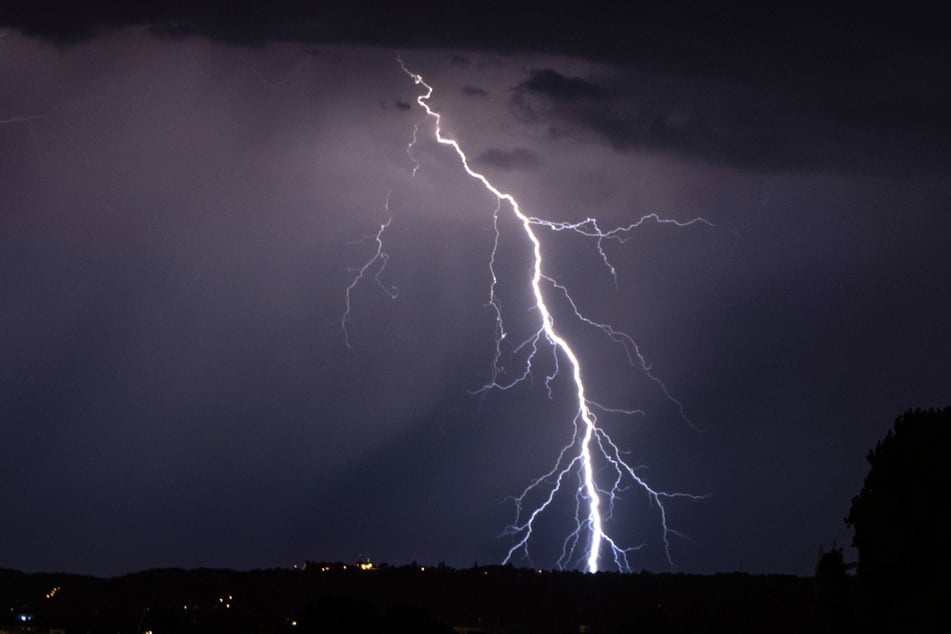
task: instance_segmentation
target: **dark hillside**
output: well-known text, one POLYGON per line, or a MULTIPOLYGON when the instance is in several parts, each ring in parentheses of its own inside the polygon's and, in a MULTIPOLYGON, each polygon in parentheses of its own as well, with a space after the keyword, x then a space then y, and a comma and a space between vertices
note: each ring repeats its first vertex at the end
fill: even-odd
POLYGON ((542 572, 506 567, 478 567, 462 570, 439 567, 406 566, 400 567, 310 563, 299 568, 250 571, 158 569, 107 579, 52 573, 28 574, 7 570, 0 571, 0 597, 5 629, 31 628, 35 633, 56 629, 70 632, 236 633, 412 630, 423 632, 469 631, 542 633, 615 632, 811 632, 823 629, 816 616, 813 579, 790 576, 643 574, 627 575, 605 573, 593 575, 570 572, 542 572))

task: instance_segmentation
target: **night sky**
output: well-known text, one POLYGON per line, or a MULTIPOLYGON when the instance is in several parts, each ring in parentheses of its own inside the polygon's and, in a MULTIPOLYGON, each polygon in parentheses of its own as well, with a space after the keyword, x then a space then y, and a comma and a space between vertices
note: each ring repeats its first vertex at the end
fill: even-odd
MULTIPOLYGON (((668 503, 675 571, 812 574, 819 547, 852 540, 843 518, 866 473, 865 454, 907 408, 951 405, 951 77, 945 15, 904 3, 890 13, 714 8, 697 13, 674 1, 611 14, 593 4, 542 13, 510 3, 425 3, 405 14, 382 3, 208 3, 159 2, 142 11, 106 1, 87 14, 36 1, 4 3, 0 24, 0 567, 113 575, 157 566, 258 568, 321 560, 495 564, 513 543, 503 532, 515 515, 512 496, 548 470, 571 434, 570 388, 562 375, 548 398, 544 370, 513 390, 473 394, 492 377, 495 320, 488 304, 494 198, 462 171, 453 151, 434 143, 432 123, 415 101, 422 90, 399 68, 398 57, 435 88, 431 104, 478 168, 533 216, 570 222, 596 216, 601 227, 624 226, 650 213, 681 221, 709 220, 683 228, 647 222, 623 244, 605 243, 614 279, 590 239, 542 230, 547 265, 588 317, 629 333, 690 420, 600 332, 563 322, 583 361, 592 399, 644 415, 602 415, 605 427, 653 487, 710 496, 668 503), (353 289, 348 348, 340 321, 353 271, 374 254, 373 235, 388 218, 381 286, 370 276, 353 289)), ((497 269, 502 300, 515 340, 532 329, 527 243, 503 211, 497 269)), ((633 489, 622 493, 614 533, 643 550, 630 554, 633 569, 665 570, 655 509, 633 489)), ((573 511, 564 505, 545 521, 530 564, 552 568, 573 511)))

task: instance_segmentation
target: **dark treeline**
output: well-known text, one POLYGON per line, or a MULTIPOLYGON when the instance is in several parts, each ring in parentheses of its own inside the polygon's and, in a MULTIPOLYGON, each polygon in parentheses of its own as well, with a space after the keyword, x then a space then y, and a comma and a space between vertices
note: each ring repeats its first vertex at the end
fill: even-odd
POLYGON ((568 633, 591 632, 812 632, 824 630, 825 609, 817 599, 815 579, 790 576, 760 576, 737 573, 711 575, 544 572, 496 566, 456 570, 443 566, 381 566, 370 569, 336 563, 309 563, 298 568, 251 571, 158 569, 109 579, 50 573, 29 574, 0 569, 0 608, 4 613, 0 629, 30 628, 34 632, 58 631, 99 633, 250 632, 364 632, 383 631, 568 633))

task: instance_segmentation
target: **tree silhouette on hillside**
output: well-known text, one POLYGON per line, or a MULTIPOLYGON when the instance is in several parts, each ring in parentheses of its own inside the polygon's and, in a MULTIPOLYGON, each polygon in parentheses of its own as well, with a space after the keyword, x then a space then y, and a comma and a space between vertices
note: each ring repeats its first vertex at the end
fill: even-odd
POLYGON ((850 577, 847 572, 850 566, 845 563, 843 549, 833 542, 831 550, 827 551, 820 547, 814 580, 817 619, 816 632, 840 633, 853 631, 853 621, 850 577))
POLYGON ((894 426, 867 456, 870 468, 860 492, 853 499, 846 523, 854 529, 853 544, 859 551, 858 575, 868 627, 881 631, 938 631, 938 623, 946 620, 944 589, 951 559, 951 407, 942 409, 909 410, 896 419, 894 426))

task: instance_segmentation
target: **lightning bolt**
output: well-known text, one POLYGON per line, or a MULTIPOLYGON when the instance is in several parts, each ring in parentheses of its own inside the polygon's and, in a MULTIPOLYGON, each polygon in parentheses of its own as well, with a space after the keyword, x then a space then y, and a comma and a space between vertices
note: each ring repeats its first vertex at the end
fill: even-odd
MULTIPOLYGON (((668 525, 666 502, 678 498, 701 499, 706 496, 655 490, 622 456, 622 451, 599 424, 596 412, 631 415, 644 412, 608 407, 589 398, 580 359, 566 337, 558 330, 544 290, 563 298, 575 318, 623 347, 632 366, 645 374, 678 409, 684 421, 696 429, 685 413, 683 404, 671 395, 665 384, 654 375, 632 336, 586 317, 579 309, 564 285, 545 272, 542 241, 537 230, 574 233, 593 241, 601 259, 616 283, 616 272, 603 246, 609 241, 624 243, 631 233, 648 222, 684 227, 696 224, 711 224, 702 218, 681 222, 649 214, 630 224, 603 231, 594 217, 572 223, 547 220, 525 213, 514 196, 497 188, 486 176, 474 170, 469 159, 457 141, 442 134, 442 115, 430 106, 433 88, 398 59, 401 70, 425 90, 415 100, 433 122, 435 141, 453 150, 467 175, 478 182, 497 200, 492 214, 494 237, 489 263, 491 279, 488 304, 495 317, 495 346, 490 380, 475 393, 511 389, 532 377, 534 362, 545 346, 551 351, 554 368, 544 379, 550 397, 554 379, 564 370, 570 374, 576 408, 572 418, 573 436, 562 448, 551 470, 531 482, 515 500, 516 517, 503 533, 514 538, 502 564, 521 556, 530 562, 529 545, 541 516, 549 510, 559 493, 574 491, 574 528, 563 541, 558 568, 571 567, 581 563, 588 572, 597 572, 603 565, 602 550, 606 550, 617 569, 628 572, 632 569, 627 555, 645 545, 626 547, 606 531, 605 524, 611 519, 621 490, 632 484, 644 491, 659 513, 664 554, 672 568, 670 537, 683 536, 668 525), (531 291, 538 320, 533 334, 513 348, 516 355, 524 353, 524 364, 511 380, 502 381, 502 348, 507 336, 501 303, 496 292, 499 281, 496 264, 500 235, 499 218, 503 210, 511 211, 531 246, 531 291), (528 497, 540 497, 541 502, 529 507, 528 497), (575 554, 581 547, 584 555, 575 554)), ((387 262, 381 240, 389 221, 376 233, 377 253, 358 270, 346 293, 346 310, 340 321, 345 333, 350 310, 350 293, 375 263, 380 262, 376 275, 378 284, 389 293, 377 277, 387 262)), ((406 150, 412 162, 414 177, 420 165, 413 155, 420 124, 416 125, 406 150)))
POLYGON ((400 290, 394 285, 385 285, 380 278, 389 260, 389 255, 384 251, 383 234, 392 222, 392 216, 389 209, 391 191, 388 191, 384 205, 387 220, 380 224, 378 231, 374 234, 368 235, 351 243, 356 244, 371 240, 375 242, 376 248, 371 257, 360 266, 352 269, 354 276, 345 291, 345 310, 338 319, 343 336, 348 349, 352 349, 347 326, 351 315, 351 302, 352 292, 367 275, 371 269, 375 268, 373 278, 380 289, 392 299, 397 299, 400 290))

